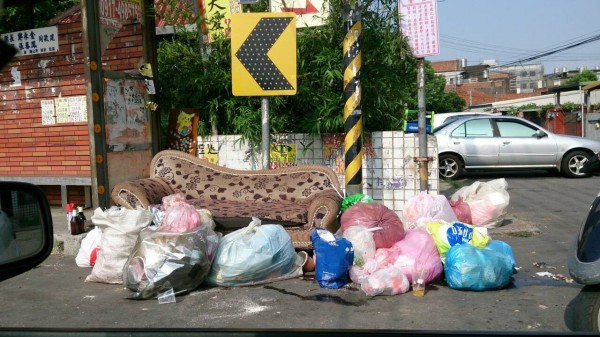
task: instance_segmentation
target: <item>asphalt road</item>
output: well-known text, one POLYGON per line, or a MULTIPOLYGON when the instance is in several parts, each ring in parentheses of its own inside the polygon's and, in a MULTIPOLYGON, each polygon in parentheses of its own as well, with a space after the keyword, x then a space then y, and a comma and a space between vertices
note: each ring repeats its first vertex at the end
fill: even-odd
MULTIPOLYGON (((490 231, 491 237, 511 244, 519 269, 510 287, 505 290, 477 292, 452 290, 442 280, 430 285, 425 297, 415 297, 410 293, 394 296, 367 297, 355 284, 337 290, 321 289, 312 276, 257 286, 233 288, 202 288, 187 295, 177 297, 177 303, 160 304, 155 300, 138 301, 125 298, 131 293, 122 286, 83 282, 91 269, 76 267, 73 255, 54 254, 36 269, 0 283, 0 328, 16 328, 23 327, 88 329, 95 328, 259 328, 412 330, 429 331, 443 330, 458 331, 568 332, 571 328, 573 301, 583 287, 569 281, 567 266, 568 246, 586 215, 590 203, 600 190, 600 177, 581 179, 566 179, 554 174, 533 171, 525 173, 506 174, 510 202, 503 226, 490 231)), ((442 182, 440 192, 449 197, 458 187, 480 181, 495 179, 500 175, 482 174, 457 181, 454 186, 442 182)))

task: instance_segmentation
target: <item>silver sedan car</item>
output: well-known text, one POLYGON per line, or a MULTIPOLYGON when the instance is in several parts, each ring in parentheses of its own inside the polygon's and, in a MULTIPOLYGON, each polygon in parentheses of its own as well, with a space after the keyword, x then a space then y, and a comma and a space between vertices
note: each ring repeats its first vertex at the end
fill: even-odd
POLYGON ((556 170, 568 177, 585 177, 589 175, 579 171, 588 158, 600 150, 600 141, 575 136, 554 134, 523 118, 493 115, 486 116, 473 116, 456 119, 440 126, 432 132, 437 138, 439 167, 439 173, 442 178, 455 179, 461 176, 466 170, 477 169, 528 169, 535 168, 556 170))

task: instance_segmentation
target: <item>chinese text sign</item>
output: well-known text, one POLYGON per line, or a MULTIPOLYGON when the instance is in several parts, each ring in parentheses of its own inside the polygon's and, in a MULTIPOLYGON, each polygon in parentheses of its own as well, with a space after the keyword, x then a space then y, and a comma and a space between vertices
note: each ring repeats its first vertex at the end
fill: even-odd
POLYGON ((439 40, 437 8, 437 0, 399 0, 398 2, 400 17, 400 24, 403 34, 408 37, 410 46, 413 52, 416 57, 422 57, 439 54, 439 40))

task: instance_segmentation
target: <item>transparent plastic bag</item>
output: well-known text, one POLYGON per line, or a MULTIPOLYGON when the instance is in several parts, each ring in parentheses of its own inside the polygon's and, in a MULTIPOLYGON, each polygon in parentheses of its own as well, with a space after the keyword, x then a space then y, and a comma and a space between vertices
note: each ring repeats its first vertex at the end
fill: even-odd
POLYGON ((361 289, 367 296, 388 295, 395 295, 408 292, 410 288, 410 283, 407 277, 397 268, 393 266, 386 267, 388 268, 381 269, 366 277, 361 284, 361 289))
POLYGON ((176 295, 193 290, 202 284, 209 272, 218 247, 219 237, 210 227, 203 225, 189 231, 181 232, 145 229, 140 232, 134 248, 123 269, 123 282, 126 287, 134 292, 130 297, 134 299, 145 299, 152 298, 163 292, 168 288, 172 288, 176 295))
POLYGON ((209 275, 206 280, 208 285, 229 286, 238 286, 259 284, 287 278, 291 278, 301 276, 303 259, 296 254, 290 236, 281 225, 270 224, 262 225, 259 219, 253 218, 252 222, 246 227, 237 230, 224 236, 221 241, 209 275))
POLYGON ((487 227, 495 227, 501 224, 506 213, 506 209, 509 204, 510 198, 507 188, 507 182, 503 177, 486 182, 477 181, 470 185, 463 187, 454 193, 449 200, 456 201, 461 197, 470 207, 472 218, 472 225, 487 227))
POLYGON ((380 230, 380 227, 368 228, 360 226, 352 226, 342 232, 342 236, 351 242, 354 250, 354 265, 362 267, 367 260, 373 258, 375 255, 376 249, 375 242, 373 238, 373 231, 380 230))
POLYGON ((457 221, 458 220, 447 198, 442 195, 434 195, 430 194, 426 191, 422 191, 411 198, 409 198, 405 204, 402 215, 403 221, 406 229, 422 228, 422 224, 434 220, 441 220, 447 222, 457 221))

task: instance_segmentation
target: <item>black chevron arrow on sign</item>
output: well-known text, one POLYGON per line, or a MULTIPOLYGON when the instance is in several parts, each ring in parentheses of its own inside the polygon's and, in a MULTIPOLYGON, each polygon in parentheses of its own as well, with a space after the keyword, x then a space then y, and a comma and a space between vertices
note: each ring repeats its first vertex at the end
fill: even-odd
POLYGON ((293 17, 287 17, 283 18, 261 18, 246 40, 243 43, 235 55, 262 89, 263 90, 294 90, 293 86, 283 75, 267 55, 268 52, 292 21, 293 17))

